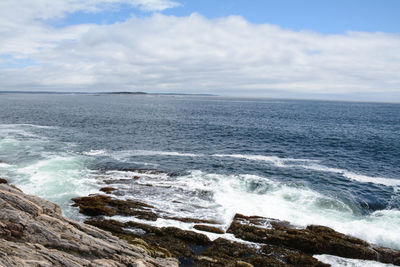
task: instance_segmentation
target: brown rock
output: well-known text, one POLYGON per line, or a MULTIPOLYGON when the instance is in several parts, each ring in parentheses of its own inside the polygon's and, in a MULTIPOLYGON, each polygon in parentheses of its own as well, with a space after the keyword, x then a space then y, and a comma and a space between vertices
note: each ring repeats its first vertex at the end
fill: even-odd
POLYGON ((220 228, 206 225, 194 225, 194 228, 201 231, 209 232, 219 234, 224 234, 225 232, 221 229, 220 228))
POLYGON ((117 189, 110 187, 104 187, 99 190, 106 193, 106 194, 110 194, 117 189))
POLYGON ((219 223, 213 220, 209 220, 193 218, 175 217, 165 217, 165 219, 169 219, 183 222, 188 223, 200 223, 213 224, 217 224, 219 223))
POLYGON ((150 210, 155 207, 153 207, 147 204, 141 202, 129 200, 121 200, 102 195, 92 195, 94 196, 76 198, 72 199, 75 203, 74 207, 75 206, 79 206, 81 213, 90 216, 97 216, 101 215, 110 216, 118 215, 129 216, 133 216, 137 218, 152 221, 156 221, 158 217, 155 213, 150 210))
POLYGON ((308 255, 319 254, 327 254, 350 258, 370 260, 374 260, 386 263, 395 263, 397 258, 400 257, 400 252, 389 249, 385 249, 373 246, 362 240, 339 233, 328 227, 311 225, 304 229, 294 229, 290 224, 282 223, 277 223, 276 220, 264 218, 265 221, 271 220, 270 227, 257 227, 249 223, 253 218, 237 214, 227 232, 233 234, 238 238, 249 241, 254 242, 273 245, 298 250, 308 255))

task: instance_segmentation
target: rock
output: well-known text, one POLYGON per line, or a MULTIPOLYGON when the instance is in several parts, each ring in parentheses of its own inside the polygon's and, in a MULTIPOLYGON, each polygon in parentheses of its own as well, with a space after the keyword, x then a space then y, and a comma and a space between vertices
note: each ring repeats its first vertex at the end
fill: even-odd
POLYGON ((220 234, 224 234, 225 232, 221 229, 220 228, 206 225, 194 225, 194 228, 198 230, 208 232, 220 234))
MULTIPOLYGON (((211 246, 204 251, 201 255, 212 259, 218 263, 211 266, 237 266, 238 261, 255 266, 293 266, 328 266, 313 258, 312 256, 303 254, 295 250, 282 248, 277 246, 268 245, 256 246, 249 246, 245 244, 232 241, 221 238, 218 238, 213 242, 211 246)), ((200 266, 209 266, 201 257, 197 257, 196 263, 200 266)))
POLYGON ((175 217, 164 217, 165 219, 169 219, 183 222, 188 223, 200 223, 213 224, 217 224, 219 223, 213 220, 209 220, 193 218, 175 217))
POLYGON ((243 261, 237 261, 236 264, 237 267, 253 267, 253 265, 243 261))
POLYGON ((0 184, 8 184, 7 180, 2 178, 0 178, 0 184))
POLYGON ((258 267, 280 265, 284 264, 290 266, 328 266, 309 256, 294 250, 282 248, 276 246, 264 245, 259 248, 251 247, 247 245, 231 241, 221 238, 211 241, 204 235, 191 231, 187 231, 173 227, 165 227, 161 228, 131 221, 124 223, 116 221, 97 218, 85 222, 111 232, 115 235, 126 240, 132 244, 143 247, 149 255, 161 257, 173 256, 179 259, 181 266, 220 266, 246 266, 245 263, 258 267), (138 233, 139 228, 142 232, 138 233))
MULTIPOLYGON (((328 227, 313 225, 300 229, 289 222, 257 216, 247 216, 236 214, 227 232, 233 234, 236 238, 244 240, 253 244, 235 242, 221 238, 212 241, 205 235, 197 232, 184 230, 174 227, 157 227, 153 225, 131 221, 123 222, 112 220, 105 220, 101 215, 119 215, 132 216, 155 221, 158 214, 163 214, 157 208, 141 202, 120 200, 102 195, 92 195, 92 196, 74 199, 81 212, 88 215, 92 214, 92 218, 86 221, 86 223, 111 232, 114 235, 127 241, 134 246, 142 248, 148 255, 158 258, 177 257, 181 266, 213 267, 218 266, 253 266, 257 267, 268 266, 329 266, 312 257, 315 254, 328 254, 351 258, 375 260, 387 263, 399 264, 400 258, 400 252, 385 248, 374 246, 362 240, 339 233, 328 227)), ((199 218, 190 218, 172 217, 165 215, 158 215, 163 219, 175 220, 187 223, 198 230, 213 233, 224 234, 224 231, 216 226, 216 221, 199 218)))
POLYGON ((173 227, 163 227, 161 228, 130 221, 125 223, 111 220, 106 220, 99 218, 88 220, 85 222, 87 223, 111 232, 115 235, 127 241, 132 244, 138 245, 138 239, 140 243, 145 242, 144 249, 151 255, 157 255, 161 257, 173 256, 179 259, 182 265, 184 265, 189 262, 194 262, 195 256, 211 245, 211 241, 205 235, 191 231, 187 231, 173 227))
POLYGON ((117 189, 110 187, 104 187, 99 190, 106 193, 106 194, 110 194, 117 189))
MULTIPOLYGON (((280 223, 273 219, 263 218, 265 227, 260 227, 260 224, 254 224, 254 217, 248 217, 237 214, 227 232, 235 235, 235 237, 248 241, 253 242, 278 246, 297 250, 305 254, 311 255, 316 254, 327 254, 350 258, 379 261, 385 263, 400 264, 396 261, 400 258, 400 252, 394 250, 383 248, 369 244, 362 240, 339 233, 330 228, 322 226, 311 225, 304 229, 295 229, 289 224, 285 222, 280 223), (269 224, 265 223, 269 221, 269 224)), ((263 217, 258 217, 259 220, 263 217)))
POLYGON ((133 216, 137 218, 152 221, 156 221, 158 217, 155 213, 150 210, 155 207, 153 207, 147 204, 141 202, 129 200, 121 200, 102 195, 92 195, 94 196, 83 197, 71 199, 75 202, 75 206, 80 206, 80 212, 86 215, 91 216, 98 216, 102 215, 109 216, 113 216, 117 214, 125 216, 133 216))
POLYGON ((64 218, 58 205, 36 197, 26 195, 19 190, 6 184, 0 184, 0 266, 69 266, 73 267, 90 266, 178 266, 177 260, 171 258, 167 259, 152 257, 140 246, 135 246, 114 236, 109 233, 89 225, 83 224, 64 218))

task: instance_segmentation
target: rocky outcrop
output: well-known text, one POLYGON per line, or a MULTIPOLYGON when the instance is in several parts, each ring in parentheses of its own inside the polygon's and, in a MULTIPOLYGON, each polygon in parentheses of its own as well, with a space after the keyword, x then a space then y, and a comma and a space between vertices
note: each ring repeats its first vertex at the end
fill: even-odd
POLYGON ((319 266, 323 267, 328 265, 322 263, 315 259, 311 256, 295 250, 272 245, 251 246, 241 243, 221 238, 211 241, 206 235, 192 231, 187 231, 173 227, 163 227, 161 228, 130 221, 125 223, 113 220, 106 220, 100 217, 88 220, 85 222, 111 232, 115 235, 135 245, 141 245, 147 250, 155 255, 164 256, 173 256, 179 259, 180 266, 217 267, 229 266, 227 267, 246 266, 319 266))
POLYGON ((310 225, 305 229, 297 229, 288 222, 265 218, 256 216, 248 217, 238 214, 237 213, 227 232, 235 235, 235 237, 248 241, 253 242, 278 246, 297 250, 309 255, 318 254, 328 254, 342 257, 367 260, 372 260, 400 265, 400 252, 395 250, 379 247, 368 243, 360 239, 345 235, 325 226, 310 225))
POLYGON ((255 216, 247 216, 236 214, 229 228, 225 231, 214 221, 190 218, 169 217, 158 212, 157 207, 150 206, 144 203, 127 200, 119 200, 110 196, 98 195, 74 199, 81 212, 88 215, 90 210, 110 210, 106 213, 99 212, 86 221, 86 223, 106 230, 136 246, 141 246, 151 255, 155 257, 176 257, 182 266, 214 267, 221 266, 329 266, 315 259, 312 255, 319 254, 327 254, 356 259, 371 260, 400 265, 400 252, 393 250, 372 245, 362 240, 339 233, 328 227, 311 225, 306 228, 299 228, 285 221, 255 216), (173 227, 155 227, 152 222, 158 217, 164 219, 181 221, 192 225, 195 231, 188 231, 173 227), (132 221, 124 222, 106 219, 101 215, 126 215, 146 221, 146 213, 149 224, 132 221), (207 232, 220 237, 212 241, 206 236, 207 232), (225 233, 234 235, 235 239, 225 233))
POLYGON ((126 242, 107 232, 86 224, 82 224, 68 219, 62 216, 60 207, 56 204, 34 196, 27 195, 18 189, 5 183, 0 183, 0 266, 8 267, 13 266, 69 266, 73 267, 84 266, 171 266, 178 266, 177 260, 171 258, 151 257, 143 246, 135 246, 126 242))
POLYGON ((299 228, 287 222, 269 218, 236 214, 228 229, 224 229, 215 221, 198 218, 190 218, 170 217, 157 208, 144 202, 117 199, 119 190, 107 187, 100 190, 108 195, 98 194, 74 199, 75 206, 79 207, 80 212, 88 216, 85 225, 63 217, 59 206, 43 199, 25 194, 5 181, 0 180, 0 267, 19 266, 154 266, 172 266, 227 267, 276 266, 330 266, 317 260, 313 255, 318 254, 327 254, 356 259, 372 260, 400 265, 400 252, 390 249, 376 246, 359 239, 339 233, 328 227, 311 225, 306 228, 299 228), (156 227, 155 221, 160 218, 190 224, 194 231, 183 230, 175 227, 156 227), (123 222, 109 219, 116 215, 127 216, 141 220, 123 222), (216 240, 209 240, 210 233, 216 240))

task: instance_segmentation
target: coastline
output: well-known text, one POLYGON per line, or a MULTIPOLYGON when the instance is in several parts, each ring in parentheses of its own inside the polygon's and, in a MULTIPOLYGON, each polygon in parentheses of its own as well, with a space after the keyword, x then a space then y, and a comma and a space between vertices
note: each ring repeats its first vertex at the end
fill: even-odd
MULTIPOLYGON (((256 216, 248 217, 237 213, 228 229, 220 229, 210 221, 192 221, 197 231, 188 231, 173 227, 156 227, 152 225, 130 221, 123 222, 113 219, 122 216, 129 216, 154 222, 159 219, 159 215, 151 212, 151 206, 139 202, 119 200, 115 197, 118 191, 112 188, 103 188, 98 194, 74 199, 81 212, 89 217, 84 224, 62 217, 60 207, 56 204, 34 196, 27 195, 15 187, 7 184, 3 178, 0 185, 0 221, 1 255, 0 266, 74 266, 179 266, 193 266, 272 266, 276 265, 295 266, 330 266, 320 261, 330 255, 362 260, 371 260, 400 265, 400 251, 376 246, 356 238, 339 233, 327 227, 311 225, 304 229, 299 229, 288 222, 256 216), (229 240, 221 237, 225 234, 230 234, 235 240, 229 240), (217 237, 210 239, 206 233, 211 233, 217 237)), ((189 222, 191 218, 169 218, 189 222)))

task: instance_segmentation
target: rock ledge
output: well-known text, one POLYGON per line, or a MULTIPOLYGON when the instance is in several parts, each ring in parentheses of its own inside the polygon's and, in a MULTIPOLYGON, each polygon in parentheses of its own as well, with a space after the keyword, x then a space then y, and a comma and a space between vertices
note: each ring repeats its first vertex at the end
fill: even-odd
POLYGON ((177 260, 170 258, 151 257, 144 248, 130 244, 118 238, 107 232, 86 224, 82 224, 66 218, 62 216, 60 207, 56 204, 34 196, 27 195, 15 187, 5 183, 0 183, 0 267, 23 266, 64 266, 71 267, 88 266, 92 267, 99 266, 121 267, 126 266, 146 266, 151 267, 178 266, 177 260))

